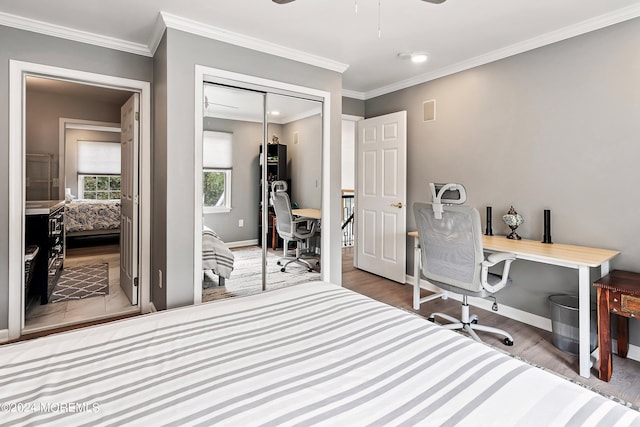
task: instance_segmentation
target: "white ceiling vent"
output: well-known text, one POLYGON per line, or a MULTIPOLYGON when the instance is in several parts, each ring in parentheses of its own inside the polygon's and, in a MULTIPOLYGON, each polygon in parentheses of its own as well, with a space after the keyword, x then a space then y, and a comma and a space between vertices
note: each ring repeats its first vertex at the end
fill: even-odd
POLYGON ((424 101, 423 104, 423 121, 425 122, 434 121, 436 117, 436 101, 437 100, 433 99, 432 100, 424 101))

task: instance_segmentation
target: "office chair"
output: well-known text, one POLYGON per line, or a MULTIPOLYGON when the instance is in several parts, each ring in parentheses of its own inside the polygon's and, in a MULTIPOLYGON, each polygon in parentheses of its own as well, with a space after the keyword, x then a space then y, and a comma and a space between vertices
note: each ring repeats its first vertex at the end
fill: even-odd
MULTIPOLYGON (((283 266, 280 271, 285 272, 288 265, 295 262, 305 265, 310 273, 314 270, 306 259, 302 258, 303 254, 302 247, 307 245, 310 238, 313 237, 316 231, 316 220, 310 218, 300 217, 294 217, 291 211, 291 205, 289 197, 287 193, 287 183, 284 181, 274 181, 271 185, 271 191, 270 198, 275 211, 276 219, 276 228, 279 235, 283 240, 283 258, 276 263, 283 266), (290 241, 296 242, 295 257, 290 257, 288 253, 288 246, 290 241)), ((317 261, 316 265, 320 265, 317 261)))
MULTIPOLYGON (((494 333, 504 336, 503 343, 509 346, 513 345, 513 337, 504 330, 479 324, 477 315, 470 316, 467 300, 468 296, 485 298, 512 284, 508 276, 511 263, 515 258, 515 254, 505 253, 492 253, 485 260, 483 251, 480 215, 476 209, 468 206, 453 205, 452 203, 462 204, 466 198, 465 188, 458 184, 436 185, 430 184, 434 201, 430 203, 415 203, 413 208, 419 236, 421 272, 428 281, 443 290, 443 292, 420 299, 419 292, 419 277, 415 283, 418 288, 414 294, 414 309, 418 309, 420 303, 440 297, 447 298, 447 291, 462 295, 461 320, 443 313, 432 313, 428 319, 434 322, 436 317, 440 317, 452 323, 442 325, 448 329, 464 329, 474 340, 482 342, 475 330, 494 333), (490 273, 488 268, 503 262, 502 275, 490 273), (458 191, 459 198, 443 199, 444 194, 458 191)), ((493 309, 497 311, 497 304, 494 297, 493 309)))

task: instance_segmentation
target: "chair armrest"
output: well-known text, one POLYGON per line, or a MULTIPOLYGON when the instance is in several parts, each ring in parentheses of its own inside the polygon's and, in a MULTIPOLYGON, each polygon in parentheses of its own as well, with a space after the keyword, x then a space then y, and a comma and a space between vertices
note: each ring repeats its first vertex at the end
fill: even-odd
POLYGON ((503 252, 493 253, 489 254, 483 263, 490 267, 507 260, 512 260, 512 261, 516 259, 516 255, 511 253, 503 252))
POLYGON ((481 281, 483 288, 490 292, 496 292, 506 286, 511 264, 516 258, 515 254, 504 252, 497 252, 489 255, 481 264, 481 281), (500 282, 492 286, 488 282, 488 268, 504 261, 504 265, 500 282))

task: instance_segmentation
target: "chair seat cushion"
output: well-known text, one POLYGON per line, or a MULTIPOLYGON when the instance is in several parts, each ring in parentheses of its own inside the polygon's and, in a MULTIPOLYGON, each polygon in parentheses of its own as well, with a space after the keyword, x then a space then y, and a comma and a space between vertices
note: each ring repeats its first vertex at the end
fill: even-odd
MULTIPOLYGON (((441 282, 429 279, 429 282, 435 285, 444 290, 459 294, 483 298, 494 293, 492 293, 484 289, 480 291, 471 291, 467 290, 441 282)), ((503 279, 500 275, 489 273, 487 279, 487 280, 490 285, 495 285, 503 279)), ((508 278, 506 283, 505 288, 511 285, 512 281, 511 278, 508 278)))

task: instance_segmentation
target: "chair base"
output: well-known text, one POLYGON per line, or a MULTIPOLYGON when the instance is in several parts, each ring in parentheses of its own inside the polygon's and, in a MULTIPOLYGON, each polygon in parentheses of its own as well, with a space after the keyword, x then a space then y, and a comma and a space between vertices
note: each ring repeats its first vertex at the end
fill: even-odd
MULTIPOLYGON (((287 256, 288 246, 288 241, 284 240, 284 244, 283 257, 277 261, 277 265, 282 265, 281 272, 286 272, 286 268, 289 264, 294 263, 298 263, 307 268, 308 272, 313 272, 314 270, 310 262, 306 259, 302 257, 303 254, 300 247, 298 246, 299 242, 296 246, 295 253, 295 257, 287 256)), ((316 261, 315 265, 319 267, 319 261, 316 261)))
POLYGON ((513 337, 505 331, 497 328, 477 324, 478 319, 477 315, 469 315, 469 306, 467 303, 467 297, 465 294, 463 298, 461 319, 457 319, 444 313, 433 313, 429 316, 428 320, 435 322, 435 316, 440 317, 452 323, 440 325, 445 328, 453 330, 460 329, 465 330, 475 341, 482 342, 475 330, 493 333, 504 336, 503 343, 508 346, 513 346, 514 342, 513 337))
POLYGON ((314 271, 312 266, 311 265, 306 259, 300 258, 285 259, 283 258, 277 262, 277 265, 282 265, 281 272, 286 272, 286 268, 289 264, 294 263, 298 263, 302 265, 307 267, 308 272, 312 272, 314 271), (287 262, 283 264, 283 261, 287 262))

